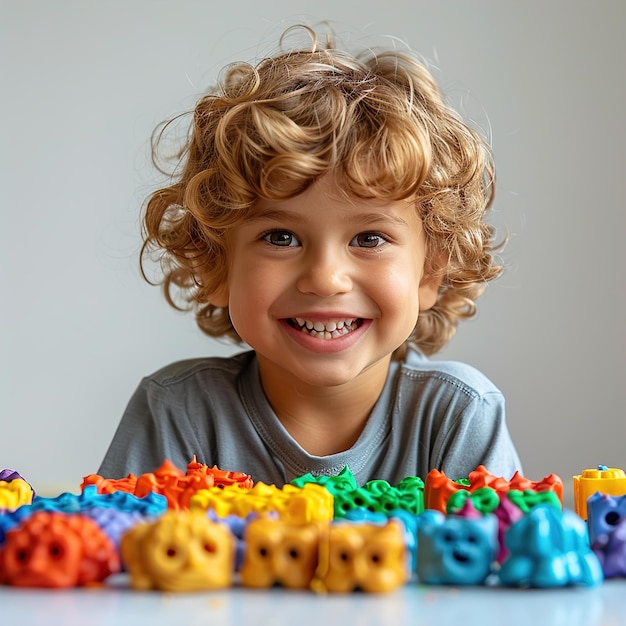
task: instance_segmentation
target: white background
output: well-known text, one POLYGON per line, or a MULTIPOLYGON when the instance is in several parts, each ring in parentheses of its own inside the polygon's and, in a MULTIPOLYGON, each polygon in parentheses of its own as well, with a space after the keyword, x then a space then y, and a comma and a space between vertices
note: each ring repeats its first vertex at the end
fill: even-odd
POLYGON ((149 160, 149 136, 157 123, 191 107, 227 61, 252 60, 275 47, 278 34, 292 22, 331 20, 340 36, 371 43, 379 34, 398 37, 424 56, 451 102, 476 125, 491 130, 498 180, 493 222, 511 238, 503 254, 508 270, 481 298, 478 318, 464 324, 441 356, 470 362, 486 373, 507 395, 508 421, 529 478, 537 479, 555 471, 569 484, 572 475, 598 464, 626 467, 625 355, 624 206, 626 175, 626 85, 624 81, 626 6, 622 1, 546 1, 292 0, 213 2, 208 0, 0 0, 0 237, 1 268, 0 345, 0 468, 16 469, 38 489, 61 485, 76 489, 84 475, 96 471, 128 399, 142 376, 176 359, 233 352, 235 348, 209 340, 196 329, 192 315, 173 311, 157 289, 144 283, 137 268, 141 203, 158 182, 149 160))

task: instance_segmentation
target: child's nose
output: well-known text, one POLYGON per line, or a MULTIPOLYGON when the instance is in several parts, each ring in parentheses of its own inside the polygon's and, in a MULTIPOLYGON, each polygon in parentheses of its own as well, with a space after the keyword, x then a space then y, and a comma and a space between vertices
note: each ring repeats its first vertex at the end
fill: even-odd
POLYGON ((317 254, 308 254, 303 260, 303 264, 297 282, 297 287, 300 292, 312 294, 322 297, 328 297, 350 291, 353 284, 349 267, 344 259, 339 259, 336 254, 326 252, 317 254))

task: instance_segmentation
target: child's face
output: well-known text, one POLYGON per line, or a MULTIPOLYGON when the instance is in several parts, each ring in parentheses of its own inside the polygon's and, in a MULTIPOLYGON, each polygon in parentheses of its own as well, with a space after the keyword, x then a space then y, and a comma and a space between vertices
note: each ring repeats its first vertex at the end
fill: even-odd
POLYGON ((231 253, 228 282, 211 300, 218 306, 228 306, 232 323, 243 340, 257 351, 262 375, 294 376, 302 382, 315 386, 336 386, 356 380, 366 371, 377 368, 385 375, 392 352, 404 342, 414 329, 419 312, 433 306, 439 284, 423 276, 425 256, 425 237, 420 220, 411 202, 348 198, 340 193, 334 178, 328 174, 298 196, 284 200, 259 200, 245 221, 228 233, 231 253))

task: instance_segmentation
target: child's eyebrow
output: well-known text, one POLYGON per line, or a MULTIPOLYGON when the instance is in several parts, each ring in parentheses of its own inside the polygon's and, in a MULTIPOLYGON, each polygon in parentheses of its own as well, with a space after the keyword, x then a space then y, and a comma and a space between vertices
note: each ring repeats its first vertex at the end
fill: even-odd
MULTIPOLYGON (((316 218, 312 215, 307 215, 297 212, 282 209, 268 208, 259 208, 248 216, 247 222, 262 221, 287 221, 299 223, 305 223, 316 218)), ((362 213, 357 211, 350 213, 350 221, 359 225, 382 224, 387 223, 402 227, 408 227, 408 222, 400 216, 384 212, 385 211, 362 213)))
POLYGON ((388 223, 403 227, 407 227, 408 223, 405 219, 398 215, 391 214, 384 212, 372 212, 368 213, 357 213, 353 218, 355 222, 363 225, 384 223, 388 223))
POLYGON ((248 222, 268 220, 269 221, 281 221, 286 220, 300 222, 304 222, 308 221, 308 217, 299 213, 286 210, 282 210, 268 207, 269 208, 259 208, 250 213, 246 221, 248 222))

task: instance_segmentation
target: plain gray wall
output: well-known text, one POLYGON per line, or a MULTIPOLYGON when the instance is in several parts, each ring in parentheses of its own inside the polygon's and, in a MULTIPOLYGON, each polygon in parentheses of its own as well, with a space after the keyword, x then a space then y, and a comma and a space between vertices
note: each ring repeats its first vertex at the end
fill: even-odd
POLYGON ((443 90, 467 118, 491 132, 498 179, 493 222, 511 238, 503 254, 508 270, 481 298, 478 318, 464 324, 442 356, 468 361, 484 371, 506 393, 509 424, 530 479, 556 472, 569 484, 572 475, 598 464, 626 467, 624 234, 626 85, 624 80, 626 3, 616 2, 354 0, 350 1, 238 0, 230 3, 195 0, 39 1, 0 0, 1 138, 1 355, 0 467, 16 469, 36 487, 46 490, 61 485, 76 489, 84 475, 96 471, 128 399, 142 376, 175 359, 233 352, 233 347, 208 340, 196 329, 193 317, 169 309, 158 289, 145 284, 138 273, 139 207, 158 179, 149 162, 148 139, 157 122, 189 108, 226 62, 253 59, 274 45, 281 30, 292 22, 331 19, 340 35, 358 39, 393 34, 427 58, 443 90))

